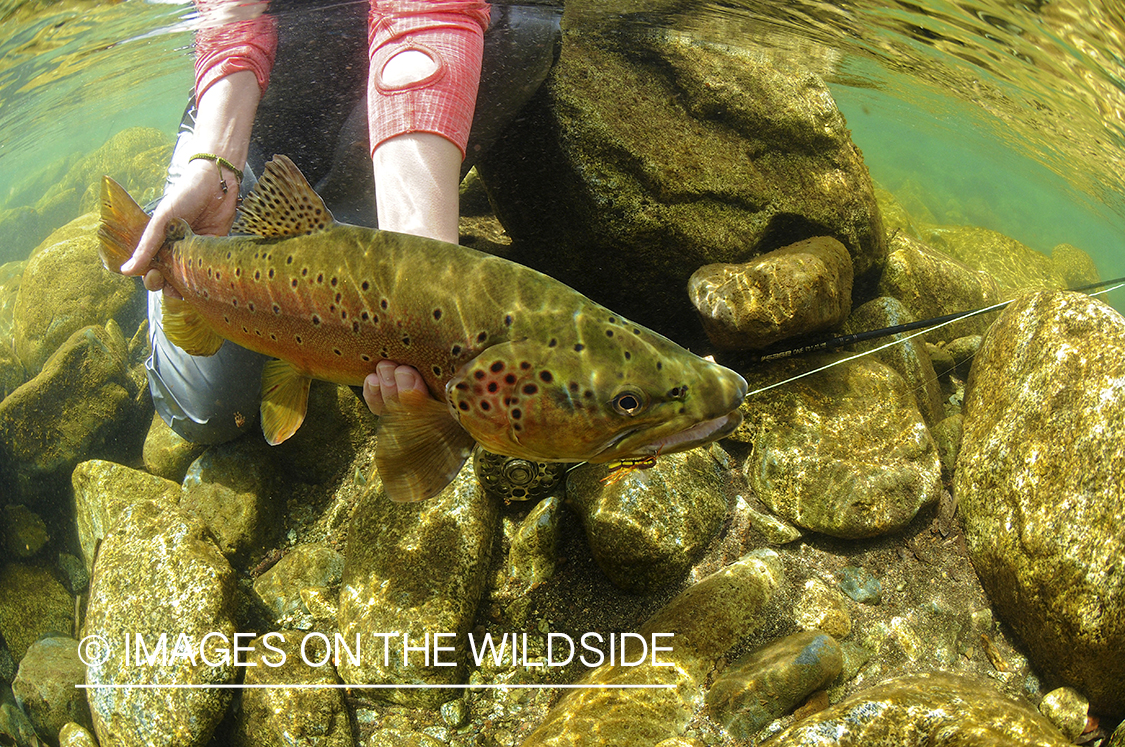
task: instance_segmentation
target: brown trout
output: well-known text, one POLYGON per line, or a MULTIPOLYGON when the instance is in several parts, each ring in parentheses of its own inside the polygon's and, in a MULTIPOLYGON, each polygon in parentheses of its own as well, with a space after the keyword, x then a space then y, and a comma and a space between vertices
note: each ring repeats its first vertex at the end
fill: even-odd
MULTIPOLYGON (((624 318, 556 280, 514 262, 436 240, 337 223, 290 159, 278 155, 267 167, 232 228, 232 237, 196 237, 182 220, 173 221, 153 264, 183 299, 163 297, 164 330, 171 341, 192 355, 214 355, 225 339, 277 359, 266 364, 261 387, 261 423, 268 442, 276 445, 292 435, 304 419, 311 378, 358 386, 383 358, 417 367, 435 400, 415 392, 402 392, 398 403, 388 402, 377 435, 376 464, 391 499, 402 501, 422 500, 438 493, 455 477, 476 442, 492 452, 536 461, 605 462, 679 452, 728 435, 742 419, 737 409, 748 389, 745 380, 733 371, 695 355, 670 340, 624 318)), ((149 218, 121 187, 105 176, 102 187, 101 256, 106 267, 116 273, 135 248, 149 218)))

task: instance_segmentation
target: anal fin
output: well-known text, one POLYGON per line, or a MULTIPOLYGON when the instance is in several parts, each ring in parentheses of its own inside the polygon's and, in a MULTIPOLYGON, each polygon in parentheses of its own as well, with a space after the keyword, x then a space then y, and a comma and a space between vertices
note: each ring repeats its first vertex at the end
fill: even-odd
POLYGON ((200 356, 210 356, 216 354, 225 339, 218 335, 196 309, 183 299, 170 296, 166 294, 162 296, 162 327, 168 340, 191 355, 200 356))
POLYGON ((455 478, 470 454, 475 441, 452 416, 445 404, 415 390, 398 392, 398 401, 386 401, 377 436, 376 465, 388 495, 395 502, 411 502, 425 500, 439 493, 455 478))
POLYGON ((305 417, 311 379, 301 374, 288 362, 281 360, 272 360, 265 364, 262 377, 260 414, 263 432, 269 445, 277 445, 291 437, 301 425, 305 417))

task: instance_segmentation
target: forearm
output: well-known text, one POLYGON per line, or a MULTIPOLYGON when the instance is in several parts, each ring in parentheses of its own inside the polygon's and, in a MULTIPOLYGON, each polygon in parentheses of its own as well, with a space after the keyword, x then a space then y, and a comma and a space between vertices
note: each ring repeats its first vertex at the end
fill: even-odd
POLYGON ((208 153, 221 156, 242 170, 246 162, 253 122, 260 98, 260 88, 256 77, 251 71, 240 71, 215 80, 197 102, 197 109, 193 148, 196 153, 208 153))

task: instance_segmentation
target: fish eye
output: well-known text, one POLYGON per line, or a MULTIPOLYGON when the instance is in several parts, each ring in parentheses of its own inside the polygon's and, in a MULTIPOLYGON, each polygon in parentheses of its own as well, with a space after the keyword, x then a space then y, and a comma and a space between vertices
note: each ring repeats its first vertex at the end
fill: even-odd
POLYGON ((644 397, 641 393, 627 390, 620 393, 615 396, 612 401, 612 405, 617 412, 623 415, 634 415, 644 408, 644 397))

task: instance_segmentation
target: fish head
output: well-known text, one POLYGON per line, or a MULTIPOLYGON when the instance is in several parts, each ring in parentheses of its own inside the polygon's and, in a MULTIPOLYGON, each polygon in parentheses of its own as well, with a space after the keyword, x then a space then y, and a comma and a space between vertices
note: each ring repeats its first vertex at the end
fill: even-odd
POLYGON ((595 330, 576 329, 542 340, 527 339, 493 345, 463 367, 447 384, 447 397, 453 414, 478 443, 491 452, 538 461, 600 462, 678 452, 708 443, 731 433, 742 420, 738 409, 747 391, 746 381, 736 372, 698 356, 649 330, 612 315, 603 317, 595 330))

